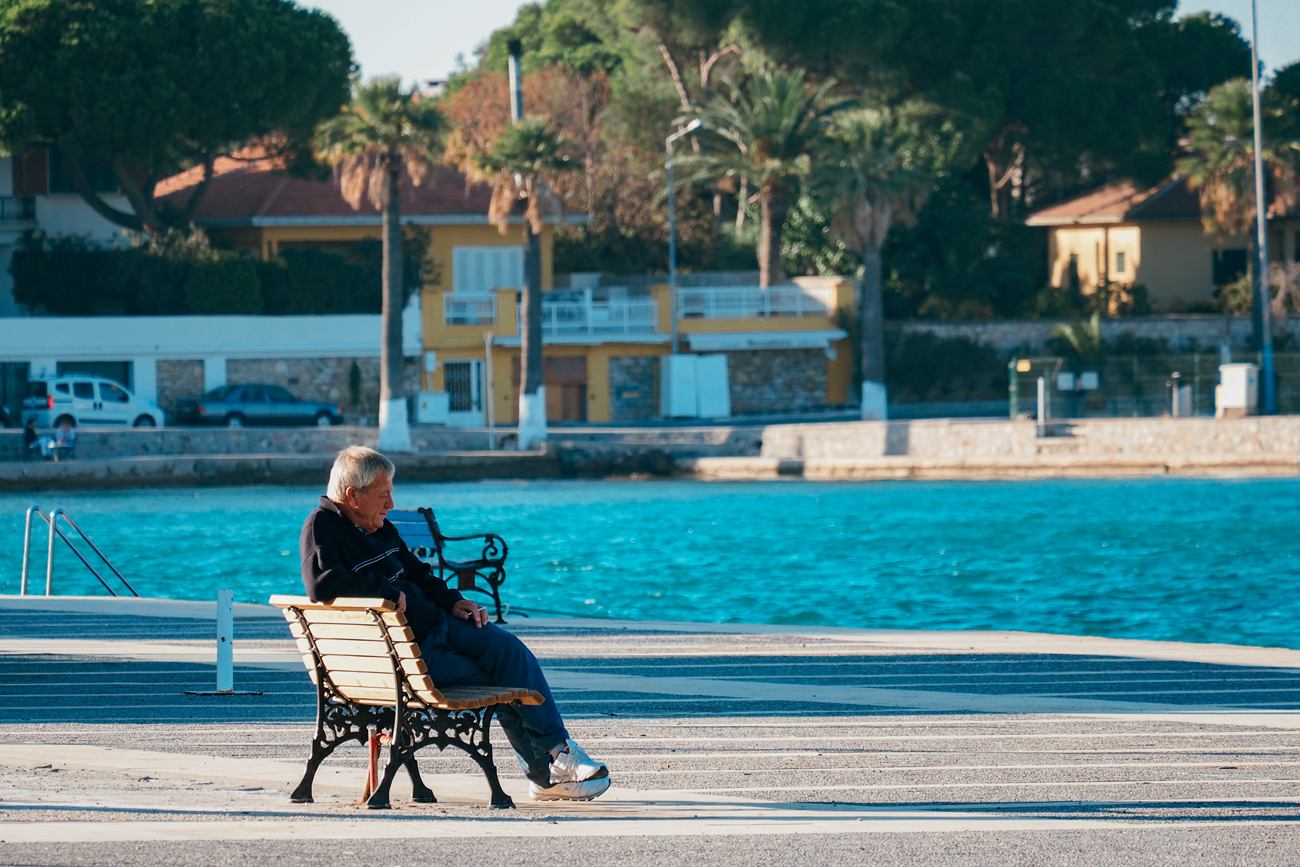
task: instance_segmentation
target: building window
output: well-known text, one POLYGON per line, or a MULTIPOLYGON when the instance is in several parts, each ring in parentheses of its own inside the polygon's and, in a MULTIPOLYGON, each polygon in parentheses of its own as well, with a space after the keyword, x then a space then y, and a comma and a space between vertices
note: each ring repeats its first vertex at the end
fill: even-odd
POLYGON ((1074 292, 1080 292, 1079 254, 1076 251, 1069 254, 1069 261, 1067 273, 1067 279, 1068 289, 1074 292))
MULTIPOLYGON (((80 165, 92 192, 115 194, 118 190, 118 182, 110 166, 103 164, 92 164, 82 160, 80 165)), ((62 155, 57 149, 51 148, 49 155, 49 193, 54 194, 77 194, 77 190, 66 170, 62 155)))
POLYGON ((1123 250, 1116 253, 1116 274, 1126 274, 1126 254, 1123 250))
POLYGON ((1244 249, 1231 249, 1213 252, 1213 283, 1220 286, 1234 282, 1247 272, 1248 251, 1244 249))

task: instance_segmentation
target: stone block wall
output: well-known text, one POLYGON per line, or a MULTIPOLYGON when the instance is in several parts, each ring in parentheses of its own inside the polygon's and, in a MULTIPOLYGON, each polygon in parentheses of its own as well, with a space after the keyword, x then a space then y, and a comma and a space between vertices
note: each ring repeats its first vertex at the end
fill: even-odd
POLYGON ((637 357, 618 357, 609 359, 609 375, 611 422, 647 421, 656 417, 658 410, 656 398, 656 380, 658 361, 656 357, 641 356, 637 357))
MULTIPOLYGON (((373 424, 377 418, 380 380, 380 360, 376 358, 310 358, 306 359, 231 359, 227 361, 227 383, 269 383, 283 386, 300 399, 311 401, 324 401, 342 405, 348 424, 364 419, 373 424), (360 372, 359 400, 354 401, 351 387, 352 367, 355 362, 360 372)), ((404 364, 404 379, 408 395, 419 389, 419 368, 413 359, 404 364)))
POLYGON ((919 460, 973 462, 1046 453, 1104 457, 1131 456, 1221 456, 1227 458, 1267 455, 1294 456, 1300 448, 1300 416, 1278 416, 1237 419, 1186 418, 1088 419, 1055 425, 1051 437, 1039 438, 1033 421, 974 422, 940 419, 905 421, 775 425, 763 429, 762 456, 822 461, 851 461, 904 456, 919 460))
MULTIPOLYGON (((1193 345, 1203 351, 1216 349, 1225 339, 1234 351, 1245 351, 1251 342, 1251 320, 1248 316, 1190 315, 1167 315, 1101 320, 1103 340, 1113 340, 1126 332, 1136 338, 1164 340, 1172 352, 1191 351, 1193 345)), ((1036 354, 1044 353, 1053 328, 1076 320, 983 320, 977 321, 912 321, 896 323, 905 332, 928 332, 942 338, 965 336, 978 343, 990 345, 1003 354, 1027 350, 1036 354)), ((1274 322, 1276 335, 1289 335, 1292 343, 1300 339, 1300 318, 1292 317, 1274 322)))
POLYGON ((204 365, 202 360, 161 360, 156 363, 157 391, 157 402, 159 407, 170 416, 175 410, 176 401, 180 398, 201 396, 204 392, 204 365))
POLYGON ((827 358, 822 349, 787 349, 783 350, 748 350, 727 352, 730 400, 732 413, 736 415, 778 412, 797 412, 824 408, 826 404, 827 358))

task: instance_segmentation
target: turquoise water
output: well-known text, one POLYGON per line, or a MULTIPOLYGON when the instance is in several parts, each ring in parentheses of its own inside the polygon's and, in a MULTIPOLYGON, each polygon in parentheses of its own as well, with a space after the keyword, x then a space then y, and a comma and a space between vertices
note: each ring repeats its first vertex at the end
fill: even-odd
MULTIPOLYGON (((598 617, 927 629, 1000 629, 1300 648, 1300 550, 1296 530, 1300 480, 1194 480, 858 483, 707 483, 687 481, 402 484, 399 476, 395 499, 402 506, 432 505, 445 532, 462 535, 483 527, 502 534, 511 549, 503 597, 518 609, 598 617)), ((299 593, 297 541, 302 519, 317 501, 319 490, 304 488, 209 488, 0 496, 0 577, 0 593, 18 592, 23 512, 32 503, 66 508, 144 595, 207 600, 221 587, 233 587, 239 601, 264 602, 271 593, 299 593)), ((56 594, 102 594, 96 580, 65 550, 56 551, 56 594)), ((32 586, 43 590, 44 550, 37 557, 32 586)))

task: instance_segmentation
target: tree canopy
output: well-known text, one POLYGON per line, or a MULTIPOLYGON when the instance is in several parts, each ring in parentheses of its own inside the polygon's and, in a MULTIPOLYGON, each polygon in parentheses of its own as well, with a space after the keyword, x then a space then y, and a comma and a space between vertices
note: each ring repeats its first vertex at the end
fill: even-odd
POLYGON ((12 0, 0 7, 0 144, 19 152, 34 143, 54 144, 76 189, 102 216, 126 228, 154 232, 185 224, 202 199, 214 160, 254 141, 289 156, 291 163, 302 166, 307 143, 317 121, 336 113, 347 100, 354 67, 349 40, 330 16, 298 7, 289 0, 12 0), (203 167, 204 179, 182 212, 171 208, 153 198, 159 180, 195 165, 203 167), (85 179, 87 164, 109 165, 132 210, 114 208, 85 179))

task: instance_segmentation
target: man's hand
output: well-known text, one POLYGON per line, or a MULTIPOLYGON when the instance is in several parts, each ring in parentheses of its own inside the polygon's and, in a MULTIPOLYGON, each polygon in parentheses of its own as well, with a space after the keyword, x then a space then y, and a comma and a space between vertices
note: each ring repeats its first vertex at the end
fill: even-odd
POLYGON ((397 603, 397 611, 403 613, 406 611, 407 604, 406 593, 399 591, 399 599, 397 603))
POLYGON ((455 616, 472 621, 477 629, 483 626, 489 621, 486 609, 467 599, 460 599, 453 605, 452 612, 455 616))

